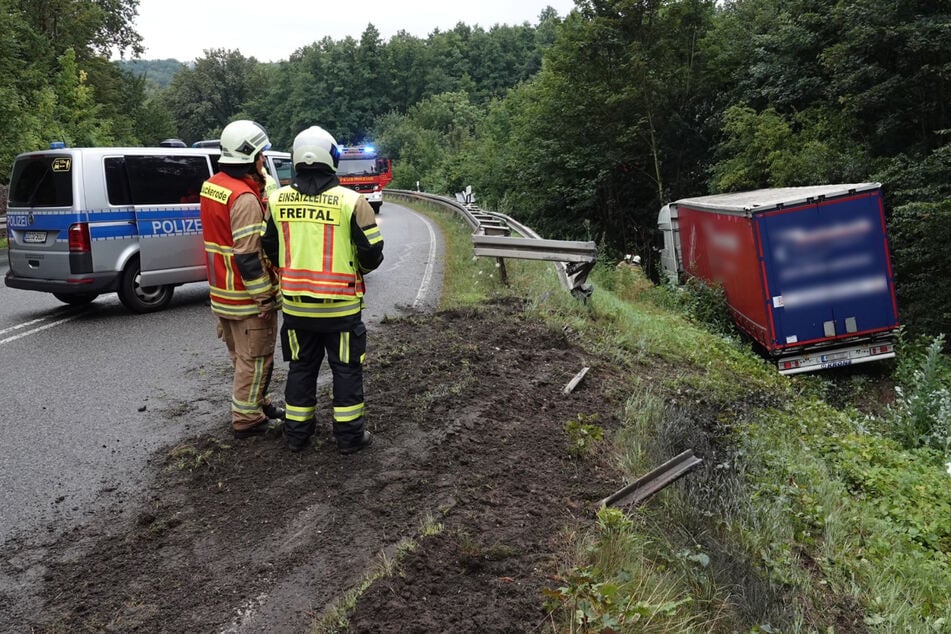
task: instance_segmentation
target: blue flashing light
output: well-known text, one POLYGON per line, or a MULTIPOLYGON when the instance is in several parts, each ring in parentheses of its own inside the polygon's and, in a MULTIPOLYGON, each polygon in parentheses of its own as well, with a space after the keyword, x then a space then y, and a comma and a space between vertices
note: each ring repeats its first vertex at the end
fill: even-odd
POLYGON ((366 153, 373 153, 376 149, 372 146, 370 145, 363 147, 363 152, 366 153))
POLYGON ((50 149, 56 150, 59 149, 63 149, 66 147, 65 142, 61 141, 54 141, 50 143, 50 149))

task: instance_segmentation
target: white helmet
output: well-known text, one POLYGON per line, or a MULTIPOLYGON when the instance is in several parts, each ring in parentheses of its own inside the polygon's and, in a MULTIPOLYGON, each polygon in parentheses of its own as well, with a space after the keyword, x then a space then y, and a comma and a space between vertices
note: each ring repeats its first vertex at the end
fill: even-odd
POLYGON ((294 166, 323 164, 329 166, 335 173, 338 165, 340 153, 335 139, 325 130, 318 126, 311 126, 298 134, 293 142, 292 157, 294 166))
POLYGON ((635 264, 640 264, 641 262, 641 257, 638 255, 634 255, 632 259, 630 260, 635 264))
POLYGON ((227 125, 223 130, 220 139, 221 154, 219 160, 219 164, 247 164, 254 163, 257 154, 270 148, 270 142, 266 131, 261 125, 249 120, 237 120, 227 125))

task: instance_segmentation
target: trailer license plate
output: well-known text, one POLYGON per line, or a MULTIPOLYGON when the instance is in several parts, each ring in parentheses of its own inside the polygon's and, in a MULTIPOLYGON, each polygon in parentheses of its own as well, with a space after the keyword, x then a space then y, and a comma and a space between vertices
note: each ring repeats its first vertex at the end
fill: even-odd
POLYGON ((824 363, 838 360, 845 359, 849 357, 849 352, 840 352, 837 353, 821 355, 820 360, 824 363))
POLYGON ((24 233, 23 241, 26 243, 45 243, 47 236, 47 231, 28 231, 24 233))

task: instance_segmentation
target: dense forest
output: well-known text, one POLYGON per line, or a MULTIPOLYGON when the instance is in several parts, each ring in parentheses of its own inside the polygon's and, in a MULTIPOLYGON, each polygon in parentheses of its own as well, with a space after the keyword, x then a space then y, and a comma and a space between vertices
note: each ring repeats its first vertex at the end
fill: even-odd
POLYGON ((215 137, 232 118, 253 118, 267 127, 277 147, 288 148, 299 129, 319 123, 347 144, 371 139, 395 160, 396 186, 449 194, 471 184, 484 208, 510 213, 549 238, 595 239, 608 259, 627 252, 653 253, 657 210, 665 202, 687 196, 764 187, 867 181, 883 182, 902 319, 913 332, 936 334, 951 329, 951 261, 942 254, 951 239, 951 28, 951 5, 942 0, 578 0, 567 17, 546 8, 534 24, 471 27, 464 24, 420 38, 402 32, 385 41, 372 23, 357 39, 315 41, 277 64, 263 64, 234 50, 209 50, 191 66, 139 64, 140 38, 132 27, 138 0, 3 0, 0 30, 0 164, 7 175, 15 153, 44 148, 54 138, 72 145, 149 145, 171 136, 190 142, 215 137))

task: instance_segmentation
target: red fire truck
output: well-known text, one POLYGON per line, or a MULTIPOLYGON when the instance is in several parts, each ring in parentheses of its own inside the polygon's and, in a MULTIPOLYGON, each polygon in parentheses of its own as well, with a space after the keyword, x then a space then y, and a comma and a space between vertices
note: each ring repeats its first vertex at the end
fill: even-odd
POLYGON ((379 214, 383 201, 383 190, 393 179, 391 160, 380 156, 372 145, 357 146, 340 148, 340 156, 337 174, 342 185, 363 194, 373 208, 375 212, 379 214))

